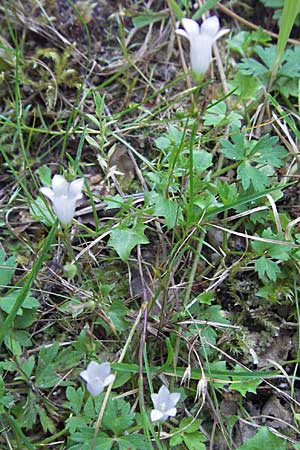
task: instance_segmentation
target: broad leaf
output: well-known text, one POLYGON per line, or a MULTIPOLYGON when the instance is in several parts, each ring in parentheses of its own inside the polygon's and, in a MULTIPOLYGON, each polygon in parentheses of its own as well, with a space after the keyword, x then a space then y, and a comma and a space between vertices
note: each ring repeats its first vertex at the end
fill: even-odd
POLYGON ((118 227, 112 229, 108 243, 112 247, 113 247, 123 261, 127 261, 133 248, 140 244, 148 244, 149 242, 148 238, 145 236, 144 231, 146 227, 141 222, 130 228, 123 225, 119 225, 118 227))
POLYGON ((286 450, 287 446, 287 441, 281 438, 276 436, 266 427, 261 427, 257 434, 253 437, 249 439, 241 446, 236 450, 260 450, 264 449, 269 450, 286 450))

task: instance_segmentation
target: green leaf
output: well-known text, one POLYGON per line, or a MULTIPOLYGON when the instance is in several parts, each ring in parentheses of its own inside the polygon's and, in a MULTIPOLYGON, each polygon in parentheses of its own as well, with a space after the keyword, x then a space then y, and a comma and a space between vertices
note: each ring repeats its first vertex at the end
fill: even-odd
POLYGON ((277 57, 273 67, 272 75, 275 77, 277 71, 288 39, 294 23, 296 18, 300 10, 300 0, 285 0, 283 10, 280 26, 279 34, 276 51, 277 53, 277 57))
POLYGON ((159 14, 154 12, 150 10, 149 9, 146 13, 138 15, 132 19, 134 24, 135 28, 142 28, 156 22, 162 21, 166 16, 165 14, 159 14))
POLYGON ((207 112, 203 115, 204 121, 204 125, 207 126, 217 126, 221 124, 223 122, 226 117, 226 109, 227 111, 226 102, 222 101, 215 104, 208 105, 207 112))
POLYGON ((258 258, 255 263, 255 269, 258 273, 259 277, 263 280, 265 276, 271 280, 276 282, 277 277, 280 272, 280 268, 279 267, 275 262, 270 259, 263 256, 259 258, 258 258))
POLYGON ((129 435, 123 436, 118 439, 119 449, 122 450, 153 450, 153 449, 152 445, 145 439, 147 438, 142 435, 134 434, 129 435))
MULTIPOLYGON (((72 433, 70 437, 71 441, 79 444, 68 448, 68 450, 91 450, 91 445, 93 441, 95 429, 91 428, 85 428, 76 433, 72 433)), ((110 450, 114 443, 114 438, 109 437, 106 433, 99 431, 97 435, 96 442, 95 450, 110 450)))
POLYGON ((243 160, 244 156, 244 137, 243 133, 239 133, 239 134, 233 136, 232 140, 232 144, 230 141, 223 139, 220 140, 221 146, 220 151, 224 154, 226 158, 231 159, 235 161, 243 160))
POLYGON ((193 20, 197 20, 206 12, 211 9, 213 9, 218 2, 218 0, 206 0, 203 6, 197 9, 196 13, 192 16, 193 20))
POLYGON ((125 317, 129 310, 128 309, 124 304, 124 302, 117 300, 115 300, 105 312, 108 315, 117 331, 121 332, 122 331, 128 328, 129 323, 125 318, 125 317))
MULTIPOLYGON (((3 297, 0 297, 0 308, 8 314, 11 312, 15 304, 17 298, 19 294, 19 290, 14 290, 13 292, 3 297)), ((29 293, 27 297, 25 299, 23 303, 21 309, 20 307, 16 315, 22 315, 23 313, 23 309, 37 309, 40 305, 39 301, 36 298, 32 297, 30 293, 29 293)))
POLYGON ((6 259, 6 254, 1 245, 0 247, 0 289, 2 286, 6 286, 10 285, 13 276, 16 268, 16 257, 12 256, 6 259))
POLYGON ((204 292, 200 294, 196 297, 199 302, 199 303, 208 305, 212 305, 211 304, 214 299, 214 294, 210 291, 208 292, 204 292))
POLYGON ((178 20, 180 20, 184 17, 184 13, 181 10, 176 1, 177 0, 169 0, 169 3, 173 12, 178 20))
POLYGON ((4 401, 3 401, 4 399, 4 382, 2 377, 0 374, 0 414, 2 414, 4 410, 4 405, 3 407, 4 401))
POLYGON ((47 414, 45 409, 39 405, 37 405, 37 409, 41 424, 44 432, 50 432, 48 433, 53 434, 56 432, 56 428, 55 423, 47 414))
POLYGON ((114 434, 118 436, 129 428, 133 422, 134 418, 134 414, 130 413, 130 404, 123 399, 119 399, 113 400, 110 398, 107 405, 103 418, 102 424, 105 429, 111 430, 114 434))
POLYGON ((256 142, 252 149, 251 154, 253 154, 253 160, 258 163, 263 164, 268 164, 274 167, 282 167, 283 163, 282 159, 287 155, 287 151, 281 146, 277 145, 278 139, 276 136, 272 137, 265 135, 260 139, 256 142))
POLYGON ((178 446, 179 445, 183 442, 183 436, 179 435, 181 434, 177 434, 173 436, 172 436, 170 440, 170 444, 171 448, 174 447, 178 446))
POLYGON ((107 244, 113 247, 123 261, 127 261, 133 248, 139 244, 148 244, 149 242, 148 238, 144 235, 145 225, 141 223, 137 223, 136 225, 131 228, 129 228, 123 225, 120 225, 112 230, 110 234, 110 238, 107 244))
POLYGON ((50 207, 47 207, 44 199, 40 197, 36 199, 31 201, 30 204, 30 214, 34 217, 32 218, 36 219, 47 226, 52 226, 55 222, 55 217, 53 213, 51 212, 50 207))
POLYGON ((222 372, 225 374, 218 374, 213 381, 213 385, 217 388, 222 388, 226 385, 228 384, 228 379, 229 379, 225 361, 217 361, 212 363, 208 363, 206 366, 206 370, 209 376, 211 376, 211 373, 216 372, 222 372), (226 374, 224 373, 227 372, 226 374))
POLYGON ((69 430, 70 433, 74 433, 76 431, 86 427, 89 424, 90 420, 88 417, 84 416, 70 416, 66 421, 66 429, 69 430))
POLYGON ((200 441, 203 439, 203 434, 199 432, 193 432, 195 433, 190 433, 188 434, 184 433, 184 437, 183 438, 184 442, 189 450, 206 450, 206 445, 200 441))
POLYGON ((243 377, 242 379, 240 376, 241 372, 244 373, 249 373, 248 371, 237 365, 236 365, 234 370, 232 376, 231 375, 233 381, 238 381, 237 383, 233 383, 230 385, 230 389, 236 391, 240 392, 240 394, 244 397, 246 396, 247 392, 250 392, 256 394, 256 390, 259 385, 260 383, 261 385, 262 380, 258 379, 250 379, 248 380, 243 377), (234 372, 238 372, 240 374, 238 375, 234 376, 234 372))
POLYGON ((71 409, 76 415, 79 415, 81 410, 82 405, 84 396, 84 392, 82 388, 78 388, 77 390, 73 387, 72 386, 68 386, 66 392, 66 396, 68 400, 67 402, 64 402, 64 406, 71 409))
POLYGON ((203 150, 194 150, 193 153, 193 166, 197 174, 200 174, 212 165, 212 154, 203 150))
POLYGON ((158 194, 153 197, 155 202, 154 215, 165 218, 167 229, 173 229, 180 218, 182 220, 182 215, 181 210, 179 206, 175 200, 167 199, 161 194, 158 194))
POLYGON ((287 441, 281 438, 276 436, 266 427, 261 427, 257 434, 253 437, 249 439, 241 446, 236 450, 260 450, 264 449, 269 450, 286 450, 287 446, 287 441))
POLYGON ((50 168, 45 165, 41 166, 36 170, 36 172, 40 179, 42 185, 47 187, 51 186, 51 172, 50 168))
POLYGON ((251 183, 256 191, 260 191, 264 189, 269 183, 268 177, 260 170, 253 166, 247 161, 240 164, 237 170, 237 179, 241 180, 244 190, 247 190, 251 183))
MULTIPOLYGON (((286 261, 290 259, 290 254, 292 247, 288 245, 285 245, 267 242, 261 241, 252 241, 252 247, 255 251, 257 253, 264 257, 268 257, 276 259, 282 261, 286 261)), ((284 237, 273 233, 269 227, 262 232, 262 237, 268 239, 272 239, 275 241, 279 239, 284 239, 284 237)))
POLYGON ((171 430, 171 434, 176 433, 171 439, 170 442, 171 446, 180 445, 183 441, 189 450, 205 450, 206 446, 203 444, 207 439, 205 435, 199 431, 200 426, 201 422, 199 419, 194 420, 190 416, 181 420, 179 427, 171 430))

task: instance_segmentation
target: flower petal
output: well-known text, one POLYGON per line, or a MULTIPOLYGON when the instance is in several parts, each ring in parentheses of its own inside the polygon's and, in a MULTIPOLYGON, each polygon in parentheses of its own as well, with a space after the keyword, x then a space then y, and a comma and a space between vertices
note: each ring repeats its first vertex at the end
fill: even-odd
POLYGON ((167 403, 168 405, 170 393, 168 388, 164 385, 162 385, 158 392, 159 402, 160 403, 167 403))
POLYGON ((87 383, 87 389, 89 392, 93 397, 98 396, 102 391, 103 393, 104 387, 103 385, 98 378, 94 382, 93 380, 88 382, 87 383))
POLYGON ((192 70, 196 74, 204 74, 208 70, 212 57, 212 50, 213 38, 208 35, 200 34, 196 40, 191 41, 190 50, 190 61, 192 70))
POLYGON ((165 411, 165 415, 171 416, 172 417, 176 416, 177 409, 174 407, 172 408, 168 409, 170 410, 165 411))
POLYGON ((105 387, 113 383, 115 379, 115 375, 113 374, 109 374, 111 375, 108 375, 105 379, 103 384, 104 386, 105 387))
POLYGON ((84 178, 80 178, 71 182, 69 186, 68 195, 75 198, 76 199, 80 199, 82 196, 82 191, 84 183, 84 178))
POLYGON ((223 36, 231 31, 230 29, 221 29, 217 34, 214 39, 214 42, 223 36))
POLYGON ((64 196, 54 196, 53 201, 53 209, 56 215, 60 221, 63 225, 67 225, 70 224, 74 216, 75 212, 75 201, 71 199, 69 200, 66 196, 62 195, 64 196))
POLYGON ((189 39, 189 37, 186 31, 182 29, 178 28, 179 29, 175 29, 175 33, 178 35, 182 36, 188 39, 189 39))
POLYGON ((151 393, 151 399, 153 403, 155 409, 156 408, 157 408, 159 404, 159 397, 157 393, 153 393, 152 395, 151 393))
POLYGON ((85 370, 81 372, 80 373, 80 377, 82 378, 87 382, 89 381, 89 377, 88 372, 89 371, 85 370))
POLYGON ((68 194, 68 190, 69 184, 63 176, 55 174, 52 180, 52 188, 55 195, 56 196, 66 195, 68 194))
POLYGON ((102 373, 101 368, 101 364, 98 363, 94 361, 92 361, 88 364, 87 371, 89 375, 89 378, 92 379, 96 377, 101 377, 102 373))
POLYGON ((48 187, 42 187, 41 189, 40 187, 40 192, 47 197, 52 201, 53 201, 55 195, 54 194, 53 190, 48 187))
POLYGON ((175 393, 171 393, 170 395, 169 402, 170 406, 175 406, 178 402, 180 398, 181 394, 177 392, 175 393))
POLYGON ((203 21, 203 22, 200 28, 201 30, 201 34, 204 34, 211 37, 215 37, 219 30, 220 26, 219 20, 217 16, 213 16, 203 21))
POLYGON ((184 28, 189 36, 195 36, 199 34, 200 30, 199 25, 195 20, 186 18, 182 18, 181 22, 184 28))
POLYGON ((164 414, 158 410, 154 409, 152 410, 151 411, 151 415, 150 413, 151 419, 152 423, 153 422, 161 420, 164 416, 164 414))
POLYGON ((110 363, 108 362, 104 362, 106 363, 98 364, 98 376, 101 376, 101 378, 105 379, 106 377, 110 375, 111 369, 110 363))

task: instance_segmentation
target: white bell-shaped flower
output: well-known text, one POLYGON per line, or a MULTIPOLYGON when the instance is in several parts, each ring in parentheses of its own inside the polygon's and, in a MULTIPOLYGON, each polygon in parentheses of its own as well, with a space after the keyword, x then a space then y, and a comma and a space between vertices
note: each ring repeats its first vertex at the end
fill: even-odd
POLYGON ((76 179, 69 184, 62 175, 55 175, 52 179, 52 189, 48 187, 42 187, 40 190, 44 195, 50 199, 53 205, 53 210, 56 215, 60 221, 64 225, 69 225, 73 218, 75 213, 76 201, 82 198, 82 191, 84 182, 83 178, 76 179))
POLYGON ((113 383, 115 379, 115 375, 111 373, 111 368, 110 363, 106 362, 101 364, 93 361, 88 364, 87 369, 81 372, 80 375, 87 383, 87 389, 93 397, 98 396, 104 389, 104 388, 113 383))
POLYGON ((214 43, 218 39, 230 31, 229 29, 224 29, 219 31, 220 26, 218 16, 213 16, 203 21, 201 26, 194 20, 185 18, 180 21, 185 29, 176 29, 175 32, 180 35, 188 39, 190 43, 190 61, 192 70, 196 76, 203 75, 208 70, 212 57, 212 47, 214 43))
POLYGON ((168 388, 163 385, 159 390, 157 394, 155 393, 151 394, 151 398, 154 406, 154 408, 151 412, 151 422, 159 421, 163 421, 167 420, 169 416, 174 417, 176 414, 177 410, 175 407, 180 398, 180 393, 170 393, 168 388))

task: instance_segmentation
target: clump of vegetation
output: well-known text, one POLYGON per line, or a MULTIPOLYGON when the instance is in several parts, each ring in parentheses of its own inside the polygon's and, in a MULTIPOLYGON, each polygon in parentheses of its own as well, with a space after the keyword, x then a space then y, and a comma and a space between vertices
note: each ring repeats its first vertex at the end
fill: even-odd
POLYGON ((0 124, 1 192, 0 285, 0 447, 15 449, 121 450, 174 449, 299 449, 299 281, 300 253, 298 175, 299 169, 299 43, 293 38, 298 26, 300 2, 267 0, 229 7, 214 1, 196 5, 184 0, 157 2, 128 1, 119 7, 110 1, 36 2, 5 1, 0 7, 0 124), (258 11, 264 11, 265 22, 257 22, 258 11))

